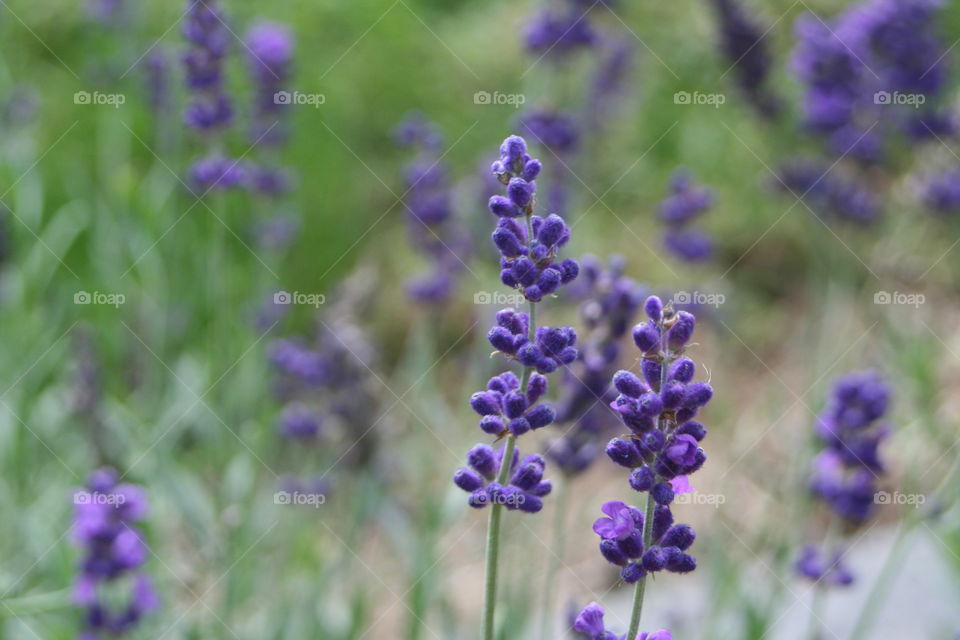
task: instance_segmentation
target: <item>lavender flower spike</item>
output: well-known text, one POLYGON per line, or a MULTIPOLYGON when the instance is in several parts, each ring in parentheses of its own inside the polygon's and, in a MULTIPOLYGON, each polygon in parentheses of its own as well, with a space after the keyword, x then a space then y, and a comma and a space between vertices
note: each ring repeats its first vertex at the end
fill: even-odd
MULTIPOLYGON (((835 381, 830 402, 818 421, 817 430, 824 447, 814 460, 810 488, 814 495, 828 505, 835 515, 844 521, 848 532, 862 526, 872 515, 877 502, 877 482, 884 471, 878 449, 891 430, 881 422, 889 407, 890 388, 875 371, 849 373, 835 381)), ((809 544, 803 551, 796 564, 797 572, 814 580, 824 579, 828 584, 844 586, 853 582, 854 576, 842 563, 842 549, 822 550, 809 544)))
POLYGON ((118 484, 118 475, 113 469, 103 468, 90 474, 86 488, 75 492, 73 497, 75 508, 73 528, 73 541, 84 551, 73 593, 74 601, 86 610, 83 638, 87 640, 124 635, 132 630, 144 615, 158 606, 158 598, 147 575, 141 569, 149 553, 137 524, 146 517, 148 509, 146 495, 141 487, 128 484, 118 484), (125 605, 117 609, 102 598, 103 587, 127 577, 132 579, 132 590, 125 605))
POLYGON ((645 301, 644 310, 649 320, 634 327, 633 337, 642 357, 639 373, 620 369, 613 377, 613 385, 620 395, 610 404, 633 435, 613 439, 607 444, 606 453, 618 465, 631 469, 629 484, 636 491, 648 494, 645 514, 621 502, 607 502, 602 509, 606 516, 595 523, 594 530, 601 537, 600 552, 607 561, 621 567, 621 577, 625 582, 637 584, 628 637, 634 636, 639 627, 646 575, 665 570, 682 574, 696 569, 696 558, 686 553, 696 536, 689 525, 675 525, 669 506, 677 493, 691 491, 687 477, 702 467, 707 457, 700 445, 708 430, 693 418, 712 399, 713 391, 708 383, 694 381, 695 363, 684 354, 694 332, 696 320, 692 314, 663 305, 659 298, 652 296, 645 301))
POLYGON ((713 205, 713 193, 709 188, 699 187, 694 184, 692 177, 686 170, 680 169, 673 174, 670 195, 661 203, 659 215, 661 220, 667 227, 663 235, 663 246, 678 259, 688 262, 701 262, 710 258, 713 252, 713 241, 706 233, 692 226, 694 221, 705 213, 713 205))
POLYGON ((488 340, 496 350, 523 367, 519 378, 509 371, 490 379, 486 389, 471 396, 471 406, 481 416, 480 425, 483 432, 506 438, 502 451, 494 454, 482 445, 471 452, 472 457, 482 452, 479 468, 472 460, 469 468, 460 469, 454 479, 457 485, 471 494, 470 504, 478 508, 491 502, 485 565, 485 593, 481 632, 482 640, 493 640, 502 508, 513 502, 516 508, 532 512, 540 510, 540 498, 550 489, 541 482, 545 463, 540 456, 528 456, 515 468, 516 439, 524 433, 553 423, 556 413, 551 406, 537 403, 547 391, 547 375, 577 358, 576 335, 571 327, 536 327, 537 303, 577 277, 580 266, 572 259, 558 260, 559 249, 569 240, 570 230, 559 216, 535 216, 536 182, 542 164, 528 154, 526 142, 520 136, 510 136, 501 144, 499 158, 490 169, 505 188, 505 194, 490 197, 488 208, 499 220, 491 239, 500 252, 501 282, 521 291, 528 302, 528 314, 505 308, 497 314, 497 325, 488 333, 488 340))

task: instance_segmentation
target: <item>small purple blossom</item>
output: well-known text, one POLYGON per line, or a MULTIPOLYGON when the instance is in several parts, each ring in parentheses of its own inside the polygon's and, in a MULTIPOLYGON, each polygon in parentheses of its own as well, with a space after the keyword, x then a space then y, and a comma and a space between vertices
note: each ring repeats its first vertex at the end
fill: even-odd
POLYGON ((254 85, 254 102, 251 140, 259 145, 277 145, 285 139, 286 133, 284 128, 285 114, 290 108, 289 101, 284 99, 284 91, 289 79, 294 44, 292 34, 285 26, 273 22, 261 21, 251 26, 244 37, 249 73, 254 85))
POLYGON ((538 400, 547 392, 547 378, 539 374, 532 374, 525 392, 520 390, 520 380, 511 372, 505 372, 489 380, 486 390, 473 394, 470 401, 471 407, 481 416, 480 427, 487 434, 499 436, 511 433, 516 436, 549 425, 554 421, 556 413, 552 406, 547 404, 537 404, 538 400))
POLYGON ((754 20, 752 13, 740 4, 740 0, 713 0, 713 5, 719 25, 720 46, 740 88, 760 114, 770 117, 777 115, 780 110, 779 101, 770 93, 768 82, 773 60, 764 38, 768 31, 754 20))
POLYGON ((218 129, 230 123, 233 117, 233 108, 225 92, 224 77, 224 61, 229 48, 230 34, 216 0, 188 0, 188 7, 183 24, 183 32, 190 46, 183 57, 187 86, 194 93, 185 115, 187 124, 202 131, 218 129))
MULTIPOLYGON (((573 626, 574 630, 586 635, 590 640, 624 640, 625 636, 616 634, 606 629, 604 622, 605 611, 597 602, 591 602, 576 616, 573 626)), ((653 632, 641 632, 634 640, 672 640, 672 634, 666 630, 658 630, 653 632)))

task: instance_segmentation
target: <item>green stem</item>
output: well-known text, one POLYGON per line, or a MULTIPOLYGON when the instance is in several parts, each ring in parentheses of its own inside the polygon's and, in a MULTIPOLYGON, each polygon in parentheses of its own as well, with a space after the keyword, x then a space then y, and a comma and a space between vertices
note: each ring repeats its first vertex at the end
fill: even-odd
MULTIPOLYGON (((635 589, 632 607, 631 618, 626 638, 634 638, 638 635, 645 592, 646 576, 645 572, 643 576, 637 583, 635 589)), ((644 544, 644 550, 650 547, 652 537, 653 518, 655 502, 648 491, 646 501, 646 507, 643 536, 644 544)))
POLYGON ((564 477, 559 483, 554 501, 555 509, 555 516, 553 525, 551 549, 543 592, 543 599, 541 609, 541 640, 550 640, 552 629, 552 607, 555 590, 556 575, 560 565, 563 560, 565 543, 565 516, 567 512, 568 488, 568 478, 564 477))
MULTIPOLYGON (((496 602, 500 533, 503 505, 493 502, 488 522, 485 562, 484 597, 484 607, 481 625, 481 639, 486 640, 494 640, 494 618, 496 602)), ((507 437, 496 480, 502 487, 507 481, 516 444, 516 436, 510 433, 507 437)), ((531 341, 535 338, 536 308, 535 303, 529 302, 529 321, 528 334, 531 341)), ((522 372, 520 388, 526 393, 532 369, 525 367, 522 372)))

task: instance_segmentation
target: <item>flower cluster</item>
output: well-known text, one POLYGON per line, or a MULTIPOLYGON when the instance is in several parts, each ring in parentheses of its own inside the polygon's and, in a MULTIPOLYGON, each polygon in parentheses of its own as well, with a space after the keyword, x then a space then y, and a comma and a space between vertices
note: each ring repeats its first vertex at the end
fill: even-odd
POLYGON ((602 555, 610 562, 621 567, 621 577, 626 583, 633 584, 649 573, 665 570, 677 573, 687 573, 696 569, 696 561, 694 557, 685 553, 695 540, 695 533, 689 525, 673 525, 673 517, 668 506, 658 506, 654 511, 650 545, 644 545, 644 515, 639 509, 618 501, 604 503, 601 511, 606 515, 594 521, 593 530, 602 538, 599 547, 602 555))
POLYGON ((460 488, 470 494, 468 502, 471 507, 482 508, 489 504, 501 505, 511 510, 518 510, 529 513, 535 513, 541 510, 543 505, 542 498, 550 493, 552 486, 550 482, 543 479, 545 462, 541 455, 532 454, 520 459, 518 450, 514 450, 509 470, 509 484, 503 485, 496 481, 504 454, 504 447, 496 452, 490 445, 480 444, 469 451, 467 455, 468 467, 461 468, 454 474, 454 483, 460 488))
POLYGON ((501 159, 493 164, 493 170, 503 184, 507 185, 507 197, 497 195, 490 198, 488 205, 490 211, 499 217, 498 225, 491 238, 501 255, 501 281, 506 285, 520 290, 528 301, 538 302, 545 296, 555 293, 560 287, 573 281, 580 271, 576 261, 568 258, 558 262, 558 251, 569 239, 571 233, 562 218, 554 213, 544 218, 532 214, 536 187, 535 179, 540 170, 540 162, 529 158, 524 140, 514 135, 506 140, 501 150, 501 159), (520 221, 521 217, 526 217, 526 225, 520 221))
MULTIPOLYGON (((614 438, 607 444, 606 453, 615 463, 630 469, 629 484, 637 492, 647 492, 657 506, 647 534, 649 546, 687 548, 690 544, 676 544, 672 537, 662 538, 672 523, 669 507, 676 494, 691 491, 687 477, 702 467, 707 457, 700 445, 708 430, 692 418, 712 399, 713 391, 708 382, 694 382, 695 364, 684 352, 693 335, 696 321, 692 314, 663 306, 659 298, 652 296, 645 301, 644 309, 649 320, 634 327, 632 334, 635 343, 642 353, 641 377, 624 369, 613 375, 613 384, 619 394, 611 404, 621 420, 632 431, 632 436, 614 438)), ((696 563, 670 551, 665 561, 672 558, 674 568, 692 570, 696 563)), ((638 579, 644 574, 628 563, 627 577, 638 579)), ((605 557, 620 564, 621 556, 604 553, 605 557)), ((654 551, 650 566, 655 568, 658 553, 654 551)), ((638 557, 627 553, 623 558, 631 559, 638 557)))
POLYGON ((784 166, 778 173, 774 186, 803 200, 816 214, 860 225, 869 225, 880 217, 880 203, 871 190, 853 179, 835 171, 831 172, 828 166, 810 161, 798 160, 784 166))
POLYGON ((889 433, 889 427, 879 422, 888 409, 890 389, 875 371, 849 373, 835 382, 830 403, 818 421, 818 433, 824 444, 824 449, 815 460, 811 487, 815 494, 827 502, 838 515, 853 523, 862 523, 871 515, 874 505, 875 483, 883 468, 878 452, 879 446, 889 433))
POLYGON ((185 119, 188 125, 203 131, 218 129, 230 123, 233 117, 233 107, 225 89, 224 76, 224 62, 229 46, 229 32, 217 2, 213 0, 188 0, 188 9, 184 20, 183 33, 191 46, 183 57, 188 88, 194 92, 192 100, 185 113, 185 119))
MULTIPOLYGON (((275 391, 285 405, 278 419, 277 432, 294 449, 303 449, 309 445, 311 452, 334 450, 338 438, 350 433, 350 447, 343 453, 344 461, 336 467, 364 467, 376 453, 377 443, 376 430, 369 427, 377 422, 377 397, 371 369, 376 363, 375 352, 361 329, 332 309, 330 316, 309 342, 293 339, 278 339, 269 346, 268 355, 271 364, 276 372, 275 391)), ((330 483, 326 478, 306 476, 302 479, 291 475, 283 478, 281 490, 304 493, 325 493, 330 483)))
POLYGON ((273 145, 282 141, 286 134, 281 125, 280 119, 283 113, 290 108, 289 102, 284 99, 283 90, 290 77, 290 69, 293 52, 293 39, 289 30, 284 26, 276 23, 263 21, 256 23, 248 29, 244 39, 246 44, 249 73, 254 85, 253 128, 251 132, 251 140, 261 145, 273 145))
POLYGON ((754 22, 751 16, 737 0, 714 0, 713 4, 719 24, 721 48, 727 60, 732 66, 738 84, 745 95, 761 114, 774 117, 780 110, 780 104, 769 92, 767 84, 772 64, 772 58, 764 40, 767 31, 754 22))
POLYGON ((587 17, 589 7, 579 7, 576 2, 570 2, 566 7, 547 7, 536 14, 525 28, 524 40, 527 51, 542 56, 560 57, 594 45, 597 41, 597 34, 587 17))
POLYGON ((667 227, 663 235, 663 244, 668 251, 679 259, 690 262, 699 262, 710 258, 713 252, 713 242, 709 235, 691 226, 693 222, 712 206, 713 198, 712 190, 705 187, 699 187, 694 184, 692 177, 687 171, 681 169, 675 172, 672 178, 670 195, 661 203, 659 212, 660 218, 667 227))
POLYGON ((593 461, 602 448, 599 441, 620 421, 608 405, 617 395, 610 382, 619 360, 622 340, 627 333, 643 300, 643 288, 623 274, 624 262, 621 257, 613 257, 606 269, 595 256, 584 256, 581 260, 581 275, 573 289, 574 294, 583 299, 580 308, 580 317, 588 333, 581 346, 577 360, 565 371, 558 406, 556 423, 564 429, 564 434, 550 444, 547 454, 568 476, 584 471, 593 461))
MULTIPOLYGON (((626 640, 625 635, 618 635, 606 629, 603 618, 605 613, 602 607, 595 602, 591 602, 577 616, 572 627, 590 640, 626 640)), ((636 636, 635 640, 672 640, 672 635, 669 631, 660 629, 652 632, 643 632, 636 636)))
POLYGON ((74 542, 84 550, 73 592, 73 600, 86 610, 83 638, 91 640, 107 636, 114 637, 130 632, 145 614, 157 607, 158 599, 150 580, 141 569, 149 553, 137 524, 147 516, 148 508, 145 492, 138 486, 118 483, 118 475, 113 469, 105 468, 90 474, 85 489, 76 491, 73 496, 75 508, 73 531, 74 542), (128 589, 126 603, 119 610, 107 603, 115 601, 106 597, 106 590, 114 585, 128 589))
MULTIPOLYGON (((871 515, 875 507, 876 483, 884 469, 878 454, 878 447, 889 433, 889 428, 880 422, 889 407, 890 388, 875 371, 849 373, 835 381, 828 405, 817 421, 817 432, 825 447, 814 460, 810 486, 814 494, 828 504, 833 512, 845 522, 847 531, 864 523, 871 515)), ((808 543, 803 549, 795 564, 798 574, 817 581, 823 580, 832 585, 845 586, 853 582, 853 574, 843 565, 843 552, 839 550, 829 551, 808 543)))
POLYGON ((814 15, 798 21, 798 42, 794 55, 794 66, 805 87, 805 113, 808 126, 823 137, 834 154, 847 154, 865 163, 883 162, 887 156, 887 138, 897 130, 912 136, 926 137, 947 132, 952 128, 949 117, 939 110, 937 103, 944 87, 947 71, 942 43, 936 33, 940 0, 867 0, 846 10, 829 24, 814 15))
POLYGON ((479 424, 483 431, 492 435, 501 436, 509 432, 516 436, 551 424, 555 418, 555 409, 550 405, 536 404, 548 389, 547 377, 539 374, 532 374, 525 391, 520 390, 520 380, 511 372, 506 372, 490 379, 486 390, 473 394, 470 401, 471 407, 482 417, 479 424))
POLYGON ((575 331, 570 327, 537 327, 532 342, 529 337, 529 315, 509 309, 498 311, 496 318, 498 324, 488 332, 488 340, 493 347, 508 357, 512 357, 526 367, 534 368, 540 373, 551 373, 561 366, 569 364, 575 360, 578 353, 575 347, 577 337, 575 331))
POLYGON ((453 206, 453 192, 446 166, 442 164, 438 155, 444 141, 438 130, 419 114, 410 114, 395 130, 395 138, 399 145, 415 148, 417 156, 406 168, 404 205, 407 211, 408 231, 411 243, 430 263, 427 273, 407 281, 407 294, 415 300, 423 302, 444 302, 453 294, 457 274, 461 272, 470 249, 469 238, 455 214, 453 206))

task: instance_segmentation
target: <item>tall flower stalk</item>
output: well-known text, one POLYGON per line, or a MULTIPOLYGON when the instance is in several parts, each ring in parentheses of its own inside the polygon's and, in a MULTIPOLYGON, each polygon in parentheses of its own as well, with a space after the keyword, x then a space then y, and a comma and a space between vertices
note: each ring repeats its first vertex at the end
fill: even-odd
POLYGON ((543 479, 545 460, 536 454, 520 459, 516 440, 525 433, 546 426, 554 421, 556 413, 552 406, 538 403, 548 390, 546 374, 571 363, 577 356, 575 331, 569 327, 536 327, 537 303, 577 277, 580 266, 572 259, 558 260, 559 249, 569 240, 570 230, 558 215, 534 216, 536 181, 542 164, 528 155, 525 141, 518 136, 509 136, 500 147, 500 158, 490 168, 506 189, 506 195, 493 195, 487 206, 499 219, 491 240, 500 251, 501 283, 520 291, 528 302, 528 313, 505 308, 496 314, 497 325, 487 334, 490 343, 499 353, 523 366, 519 377, 508 371, 492 378, 485 389, 472 395, 470 405, 481 416, 480 427, 487 434, 506 440, 497 453, 487 444, 476 445, 468 455, 468 466, 455 473, 454 482, 470 494, 469 505, 477 509, 490 505, 485 562, 484 603, 481 626, 482 640, 493 640, 498 577, 501 520, 504 508, 534 513, 542 509, 542 497, 550 492, 552 485, 543 479))
MULTIPOLYGON (((612 405, 632 435, 611 439, 605 452, 616 463, 631 470, 628 483, 636 491, 647 494, 645 511, 616 500, 602 506, 604 516, 595 521, 593 529, 601 538, 599 549, 606 560, 620 567, 622 581, 636 585, 627 637, 636 639, 640 623, 648 574, 663 571, 686 573, 696 569, 696 559, 687 552, 697 535, 689 525, 674 524, 670 506, 676 494, 691 491, 687 478, 704 464, 706 455, 698 443, 706 436, 706 427, 693 419, 700 409, 710 401, 714 392, 708 383, 693 381, 696 367, 693 361, 684 355, 696 327, 693 314, 663 306, 659 298, 652 296, 643 305, 649 320, 634 327, 633 340, 642 353, 639 375, 622 369, 613 376, 614 386, 619 393, 612 405)), ((595 638, 617 637, 605 631, 594 610, 587 607, 577 623, 595 638)), ((659 631, 650 636, 669 638, 668 632, 659 631)))

